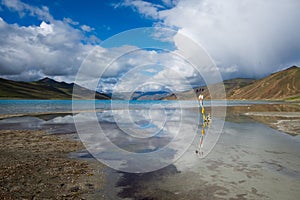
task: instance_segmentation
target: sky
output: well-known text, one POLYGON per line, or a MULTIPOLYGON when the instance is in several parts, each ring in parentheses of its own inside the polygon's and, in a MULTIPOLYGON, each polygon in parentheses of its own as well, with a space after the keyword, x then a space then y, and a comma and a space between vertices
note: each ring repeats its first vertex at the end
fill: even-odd
MULTIPOLYGON (((0 0, 0 77, 20 81, 33 81, 47 76, 58 81, 74 82, 83 63, 90 63, 88 75, 100 69, 104 73, 99 77, 87 78, 80 83, 88 87, 94 87, 94 83, 98 82, 97 89, 104 92, 110 92, 117 85, 119 90, 126 90, 129 86, 133 89, 141 85, 146 80, 160 84, 145 84, 143 90, 157 90, 173 86, 180 90, 186 90, 185 85, 194 86, 198 85, 201 81, 196 72, 192 69, 191 65, 175 56, 179 49, 189 49, 186 42, 180 41, 178 35, 183 35, 201 46, 216 65, 223 79, 228 79, 238 77, 259 78, 294 65, 300 65, 300 0, 294 0, 194 0, 158 0, 154 1, 144 0, 100 1, 92 0, 0 0), (137 33, 133 34, 129 30, 142 27, 152 27, 152 40, 137 33), (150 44, 170 51, 168 52, 142 48, 150 44), (88 62, 92 57, 90 53, 98 51, 97 63, 88 62), (161 28, 170 28, 175 32, 162 31, 161 28), (107 64, 113 58, 114 62, 108 69, 107 64), (116 54, 124 56, 120 59, 115 59, 116 54), (172 81, 166 81, 172 75, 172 81)), ((189 57, 191 51, 184 55, 189 57)))

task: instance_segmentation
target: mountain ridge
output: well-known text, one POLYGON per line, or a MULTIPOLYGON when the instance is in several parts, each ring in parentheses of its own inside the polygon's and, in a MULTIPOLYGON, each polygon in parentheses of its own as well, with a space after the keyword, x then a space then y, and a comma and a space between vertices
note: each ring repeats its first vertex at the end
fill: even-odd
MULTIPOLYGON (((225 99, 222 90, 222 83, 225 87, 226 95, 226 99, 239 100, 291 100, 300 101, 300 68, 296 66, 291 67, 271 74, 270 75, 258 80, 246 78, 238 78, 226 80, 220 83, 212 84, 212 85, 194 88, 194 90, 180 93, 181 99, 193 99, 204 89, 203 95, 205 99, 212 99, 208 89, 214 92, 214 99, 225 99)), ((81 94, 74 97, 77 99, 87 99, 87 96, 91 96, 95 95, 95 99, 112 99, 108 94, 103 94, 89 90, 73 83, 59 82, 50 78, 46 77, 37 81, 30 82, 14 81, 0 78, 0 99, 71 99, 72 97, 74 87, 79 90, 81 94)), ((148 98, 146 99, 160 98, 155 92, 153 96, 149 93, 138 93, 132 98, 138 100, 148 98)), ((162 95, 161 99, 168 100, 173 100, 177 99, 174 93, 166 97, 162 95)))
POLYGON ((237 98, 242 99, 261 100, 259 99, 270 100, 285 100, 300 99, 300 68, 296 66, 291 67, 286 69, 278 72, 273 73, 266 77, 258 80, 253 83, 242 88, 235 90, 230 96, 226 97, 230 99, 235 99, 237 98))
MULTIPOLYGON (((263 78, 257 80, 253 79, 242 78, 238 78, 226 80, 220 83, 209 85, 210 90, 214 91, 214 99, 224 99, 223 91, 221 86, 224 85, 226 95, 226 99, 233 100, 300 100, 300 68, 296 66, 292 66, 292 67, 273 73, 263 78)), ((207 85, 202 87, 198 87, 191 91, 187 91, 180 94, 186 99, 194 99, 198 95, 203 88, 205 92, 201 92, 205 99, 212 99, 210 94, 207 85)), ((175 100, 176 96, 173 94, 164 99, 168 100, 175 100)))
POLYGON ((78 99, 86 99, 86 96, 90 96, 95 95, 95 99, 110 99, 110 97, 105 94, 98 93, 73 83, 59 82, 47 77, 44 78, 37 81, 28 82, 8 80, 6 79, 0 78, 0 99, 72 99, 73 87, 76 87, 76 89, 80 90, 82 94, 78 95, 73 98, 78 99))

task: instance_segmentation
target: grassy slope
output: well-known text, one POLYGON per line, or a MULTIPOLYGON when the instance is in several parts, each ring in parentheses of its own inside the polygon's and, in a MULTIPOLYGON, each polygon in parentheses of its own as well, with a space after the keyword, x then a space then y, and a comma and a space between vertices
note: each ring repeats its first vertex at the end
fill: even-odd
MULTIPOLYGON (((73 88, 74 84, 70 84, 63 82, 57 82, 51 79, 47 78, 34 82, 20 82, 3 79, 0 78, 0 98, 3 99, 71 99, 72 97, 73 88)), ((76 96, 80 99, 85 99, 88 94, 92 94, 93 92, 80 86, 76 86, 81 89, 84 95, 76 96)), ((97 93, 96 96, 97 99, 110 99, 105 95, 97 93)))

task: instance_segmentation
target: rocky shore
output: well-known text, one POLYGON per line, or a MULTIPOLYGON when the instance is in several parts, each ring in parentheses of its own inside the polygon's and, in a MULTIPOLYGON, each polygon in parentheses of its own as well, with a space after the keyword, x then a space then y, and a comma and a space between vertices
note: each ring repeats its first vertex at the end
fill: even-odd
POLYGON ((89 195, 99 191, 104 183, 104 175, 102 172, 103 166, 94 163, 76 159, 72 159, 68 157, 68 153, 80 150, 84 148, 80 142, 71 140, 63 136, 49 135, 42 131, 23 130, 18 131, 14 130, 0 130, 0 139, 1 143, 0 150, 0 199, 83 199, 89 195))

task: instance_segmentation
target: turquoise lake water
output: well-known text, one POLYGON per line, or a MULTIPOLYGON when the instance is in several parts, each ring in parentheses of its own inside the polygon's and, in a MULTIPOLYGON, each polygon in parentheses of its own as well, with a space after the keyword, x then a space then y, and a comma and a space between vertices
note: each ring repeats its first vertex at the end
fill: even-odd
MULTIPOLYGON (((72 100, 0 100, 0 114, 11 114, 30 113, 47 112, 72 111, 72 100)), ((181 101, 179 104, 178 101, 158 101, 148 100, 130 101, 114 100, 113 103, 109 100, 94 100, 96 101, 88 100, 75 100, 76 104, 75 110, 83 110, 87 108, 86 104, 95 104, 96 109, 112 109, 112 104, 116 106, 115 108, 119 108, 120 109, 129 104, 131 107, 138 108, 146 108, 152 105, 159 104, 172 107, 178 107, 181 105, 185 108, 192 107, 196 105, 199 106, 198 101, 181 101)), ((204 106, 211 106, 212 103, 216 106, 225 106, 223 105, 232 106, 244 106, 254 104, 269 104, 273 102, 259 101, 219 101, 204 101, 204 106)))

